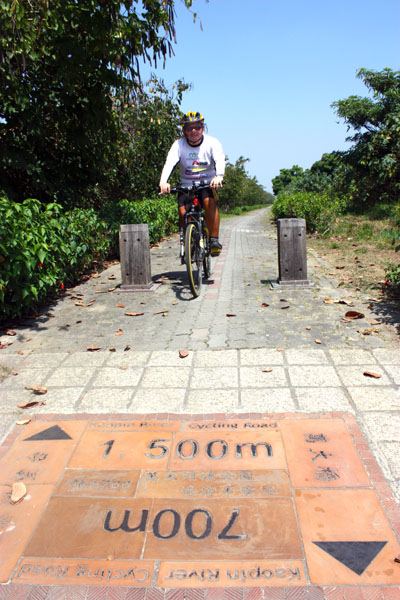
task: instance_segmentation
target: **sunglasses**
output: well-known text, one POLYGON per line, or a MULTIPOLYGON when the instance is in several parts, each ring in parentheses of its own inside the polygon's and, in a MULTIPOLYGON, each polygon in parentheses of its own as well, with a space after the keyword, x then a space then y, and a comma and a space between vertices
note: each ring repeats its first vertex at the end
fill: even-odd
POLYGON ((199 131, 204 128, 203 127, 202 125, 197 125, 199 126, 184 126, 184 131, 189 131, 194 130, 199 131))

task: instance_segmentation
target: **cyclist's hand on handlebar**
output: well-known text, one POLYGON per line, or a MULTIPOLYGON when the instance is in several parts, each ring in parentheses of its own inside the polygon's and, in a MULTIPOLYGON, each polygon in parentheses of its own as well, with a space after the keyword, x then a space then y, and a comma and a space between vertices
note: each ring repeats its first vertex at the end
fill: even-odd
POLYGON ((160 190, 161 194, 166 195, 164 194, 169 194, 171 190, 171 187, 169 183, 160 183, 160 190))
POLYGON ((211 180, 210 185, 213 188, 217 188, 222 186, 223 184, 223 177, 219 175, 217 175, 211 180))

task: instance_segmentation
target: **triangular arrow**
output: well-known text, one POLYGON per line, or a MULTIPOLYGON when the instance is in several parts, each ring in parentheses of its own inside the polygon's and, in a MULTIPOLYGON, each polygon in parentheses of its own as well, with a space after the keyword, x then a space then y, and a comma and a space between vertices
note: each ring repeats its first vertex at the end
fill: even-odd
POLYGON ((382 549, 388 543, 385 541, 354 542, 343 542, 345 541, 335 542, 312 542, 358 575, 361 575, 382 549))
POLYGON ((57 425, 55 425, 42 431, 22 441, 29 441, 50 440, 60 440, 73 439, 57 425))

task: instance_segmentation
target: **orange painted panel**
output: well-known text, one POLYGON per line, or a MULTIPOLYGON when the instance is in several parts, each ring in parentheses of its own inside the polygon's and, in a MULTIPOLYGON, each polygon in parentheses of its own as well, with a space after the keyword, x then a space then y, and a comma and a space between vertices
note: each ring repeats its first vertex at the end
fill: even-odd
POLYGON ((173 436, 172 432, 122 432, 118 433, 106 431, 86 431, 69 463, 69 468, 112 470, 167 468, 173 436))
POLYGON ((262 499, 252 500, 208 500, 202 499, 195 502, 186 500, 155 500, 144 551, 144 558, 151 559, 178 560, 194 557, 200 560, 220 559, 245 560, 260 559, 298 559, 303 557, 292 498, 274 498, 267 500, 262 499))
POLYGON ((315 489, 313 490, 296 490, 295 498, 310 577, 313 584, 324 585, 355 584, 363 585, 369 584, 400 585, 400 570, 393 559, 398 553, 398 544, 373 489, 327 490, 315 489))
POLYGON ((370 481, 359 456, 353 444, 352 439, 342 419, 321 419, 293 420, 288 419, 281 422, 281 427, 286 453, 290 476, 293 487, 328 487, 332 488, 370 486, 370 481))
POLYGON ((169 498, 185 498, 189 499, 200 498, 264 498, 282 496, 292 496, 287 472, 283 470, 235 471, 219 471, 212 470, 208 471, 142 471, 136 497, 169 498))
POLYGON ((35 557, 54 557, 73 558, 78 556, 86 558, 105 559, 110 556, 116 559, 136 559, 140 558, 145 537, 145 528, 151 513, 152 500, 117 499, 76 497, 52 497, 33 537, 24 552, 24 556, 35 557))
POLYGON ((88 431, 120 432, 139 431, 163 432, 167 431, 170 432, 179 431, 181 427, 181 421, 170 421, 166 420, 162 421, 149 419, 149 420, 144 419, 145 420, 108 421, 90 421, 87 427, 88 431))
POLYGON ((269 431, 279 429, 279 422, 275 420, 255 420, 233 419, 228 420, 200 421, 193 421, 183 422, 181 431, 185 432, 190 431, 210 431, 222 433, 228 431, 269 431))
POLYGON ((278 469, 286 469, 286 463, 281 434, 278 429, 267 430, 245 431, 236 432, 230 431, 206 431, 175 434, 169 467, 175 470, 208 470, 221 469, 238 470, 249 469, 253 470, 278 469))
POLYGON ((216 561, 176 561, 161 562, 157 584, 161 588, 177 588, 181 587, 188 588, 206 588, 217 587, 230 588, 234 587, 287 586, 306 586, 306 580, 302 561, 276 561, 272 560, 236 561, 216 561))
POLYGON ((54 495, 93 496, 104 496, 112 498, 117 497, 134 497, 139 477, 140 471, 119 471, 70 469, 66 469, 63 477, 60 483, 55 490, 54 495))
POLYGON ((13 583, 51 585, 55 584, 62 585, 78 585, 91 586, 95 585, 104 586, 132 586, 136 587, 151 586, 154 568, 154 563, 150 561, 93 560, 81 559, 76 560, 66 559, 28 558, 22 560, 13 579, 13 583))
POLYGON ((0 483, 12 484, 19 480, 27 485, 57 482, 74 449, 85 427, 85 422, 73 421, 62 421, 57 424, 39 421, 29 424, 22 432, 18 439, 2 459, 0 466, 0 483))
POLYGON ((27 486, 27 495, 17 504, 11 504, 10 500, 11 494, 11 487, 6 485, 0 485, 0 583, 7 582, 13 569, 17 563, 22 552, 36 525, 42 511, 47 502, 52 490, 52 486, 48 485, 37 485, 27 486))

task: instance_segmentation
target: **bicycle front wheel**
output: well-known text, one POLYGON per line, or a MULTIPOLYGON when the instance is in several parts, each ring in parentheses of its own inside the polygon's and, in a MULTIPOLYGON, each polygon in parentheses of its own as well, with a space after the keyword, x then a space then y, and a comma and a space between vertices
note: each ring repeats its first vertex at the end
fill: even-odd
POLYGON ((203 258, 201 254, 199 232, 193 223, 189 223, 186 229, 185 240, 185 257, 187 273, 190 288, 195 298, 201 294, 202 280, 202 262, 203 258))

